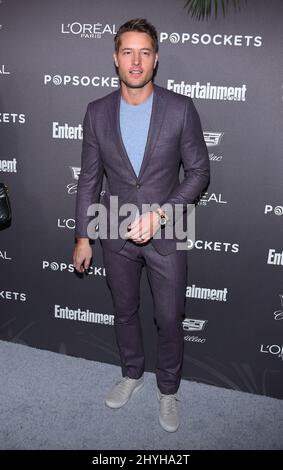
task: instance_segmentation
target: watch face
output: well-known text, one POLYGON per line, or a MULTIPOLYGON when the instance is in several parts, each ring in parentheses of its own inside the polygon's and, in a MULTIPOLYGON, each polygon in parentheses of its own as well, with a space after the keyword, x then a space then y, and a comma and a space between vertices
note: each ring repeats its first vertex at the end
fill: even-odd
POLYGON ((166 218, 167 217, 161 217, 160 224, 161 226, 165 226, 167 221, 166 218))

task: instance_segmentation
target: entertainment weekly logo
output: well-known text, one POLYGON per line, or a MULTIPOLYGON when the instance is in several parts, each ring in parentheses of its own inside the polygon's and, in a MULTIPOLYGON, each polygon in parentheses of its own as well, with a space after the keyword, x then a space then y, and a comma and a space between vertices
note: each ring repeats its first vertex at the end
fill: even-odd
POLYGON ((13 160, 0 160, 0 172, 11 173, 17 173, 17 162, 16 158, 11 159, 13 160))
POLYGON ((82 140, 83 138, 83 128, 81 124, 80 124, 76 126, 72 126, 67 123, 61 124, 58 122, 53 122, 52 125, 52 138, 54 139, 75 140, 82 140))
POLYGON ((61 23, 61 34, 67 35, 71 35, 83 39, 101 39, 104 35, 109 36, 116 35, 117 32, 115 24, 110 24, 106 23, 106 24, 98 22, 96 23, 83 23, 76 21, 70 23, 61 23))
POLYGON ((223 34, 216 34, 212 35, 207 33, 202 34, 198 33, 180 32, 170 32, 172 33, 165 32, 161 32, 159 39, 160 44, 166 43, 168 42, 173 45, 195 45, 210 46, 241 47, 261 47, 263 41, 261 36, 245 35, 223 34))
POLYGON ((167 89, 172 91, 192 98, 201 99, 211 100, 228 101, 246 101, 246 94, 247 88, 246 84, 236 87, 228 85, 213 85, 209 82, 203 85, 198 82, 192 84, 186 83, 182 80, 181 82, 176 82, 172 79, 167 79, 167 89))
POLYGON ((109 314, 98 312, 93 312, 88 309, 84 310, 80 308, 72 309, 67 306, 63 307, 55 303, 54 308, 54 318, 57 319, 76 321, 79 321, 89 323, 93 323, 110 326, 114 326, 114 314, 109 314))
POLYGON ((219 289, 215 289, 200 287, 198 287, 194 284, 190 285, 192 286, 187 286, 186 291, 186 297, 203 300, 207 300, 221 302, 226 302, 227 300, 228 290, 227 288, 219 289))
POLYGON ((281 252, 276 252, 276 250, 274 249, 269 249, 267 260, 267 264, 271 265, 282 266, 283 266, 283 251, 281 252))

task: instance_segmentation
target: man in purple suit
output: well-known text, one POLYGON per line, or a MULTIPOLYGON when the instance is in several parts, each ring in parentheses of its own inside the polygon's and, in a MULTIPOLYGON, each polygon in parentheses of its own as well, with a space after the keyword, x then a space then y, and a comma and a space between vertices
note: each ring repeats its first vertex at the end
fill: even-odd
POLYGON ((160 404, 159 421, 162 428, 169 432, 175 432, 179 426, 179 419, 176 395, 180 384, 183 359, 183 323, 187 274, 187 251, 178 248, 176 231, 168 231, 169 226, 174 229, 185 221, 188 205, 194 204, 209 182, 209 159, 198 114, 191 99, 167 90, 153 84, 153 77, 158 59, 158 42, 156 28, 144 19, 133 19, 121 26, 115 38, 114 60, 120 79, 120 89, 89 104, 84 120, 84 130, 81 172, 78 185, 76 212, 76 244, 73 257, 76 270, 82 272, 88 269, 92 256, 90 238, 94 238, 92 205, 99 203, 105 207, 105 212, 96 226, 102 246, 106 277, 113 300, 115 319, 115 332, 121 360, 122 378, 106 396, 105 404, 112 408, 118 408, 126 404, 133 393, 143 387, 144 359, 143 343, 138 313, 141 270, 145 265, 154 303, 154 312, 157 325, 158 341, 156 369, 157 393, 160 404), (135 216, 128 225, 115 236, 115 228, 122 227, 126 214, 119 210, 126 204, 136 208, 135 216), (111 200, 115 195, 117 199, 115 223, 110 220, 114 213, 111 200), (180 183, 179 170, 182 163, 184 170, 184 178, 180 183), (108 223, 106 233, 101 233, 101 226, 110 221, 110 233, 108 223), (101 192, 104 175, 106 183, 105 190, 101 192), (176 211, 177 205, 182 211, 176 211))

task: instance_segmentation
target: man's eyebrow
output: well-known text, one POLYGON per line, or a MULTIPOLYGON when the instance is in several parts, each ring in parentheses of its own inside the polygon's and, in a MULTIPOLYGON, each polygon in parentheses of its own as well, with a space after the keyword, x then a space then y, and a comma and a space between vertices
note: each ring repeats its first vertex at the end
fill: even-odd
MULTIPOLYGON (((123 50, 122 51, 128 50, 132 50, 135 48, 126 47, 121 49, 123 50)), ((154 49, 148 48, 141 48, 140 50, 152 51, 154 49)))

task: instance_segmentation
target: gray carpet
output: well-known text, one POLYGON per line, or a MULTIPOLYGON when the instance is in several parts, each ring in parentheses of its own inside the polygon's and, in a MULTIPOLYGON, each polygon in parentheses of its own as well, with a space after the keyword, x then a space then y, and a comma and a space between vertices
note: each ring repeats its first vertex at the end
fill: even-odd
POLYGON ((146 383, 144 388, 132 398, 125 407, 114 411, 105 407, 103 403, 104 396, 115 381, 120 378, 120 368, 109 365, 40 350, 17 344, 0 341, 1 370, 0 405, 0 449, 90 449, 94 450, 117 449, 127 450, 170 449, 186 450, 205 449, 283 449, 283 401, 271 398, 244 393, 186 381, 182 381, 179 393, 179 403, 182 420, 179 430, 175 433, 167 433, 161 429, 158 423, 158 403, 156 397, 156 384, 154 374, 145 374, 146 383))

